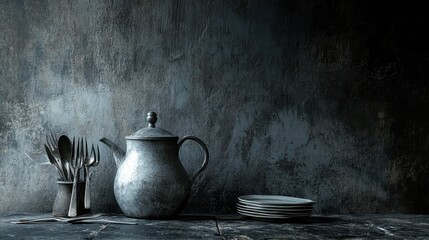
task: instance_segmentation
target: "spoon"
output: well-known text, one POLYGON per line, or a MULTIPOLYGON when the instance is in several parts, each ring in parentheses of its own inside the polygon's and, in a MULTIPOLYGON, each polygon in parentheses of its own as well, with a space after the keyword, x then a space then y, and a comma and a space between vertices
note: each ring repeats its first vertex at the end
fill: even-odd
POLYGON ((66 135, 61 135, 58 141, 58 147, 61 159, 63 164, 64 164, 65 168, 66 169, 65 174, 68 180, 71 181, 72 179, 72 175, 70 165, 69 167, 71 160, 71 152, 72 144, 70 140, 66 135))

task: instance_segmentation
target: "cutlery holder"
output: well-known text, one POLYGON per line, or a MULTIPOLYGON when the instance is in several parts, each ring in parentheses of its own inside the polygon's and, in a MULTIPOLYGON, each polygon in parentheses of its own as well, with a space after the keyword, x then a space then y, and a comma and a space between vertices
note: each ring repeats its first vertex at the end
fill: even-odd
MULTIPOLYGON (((58 185, 58 191, 53 205, 52 212, 52 216, 63 217, 68 217, 68 215, 73 186, 73 182, 65 181, 57 181, 58 185)), ((80 215, 90 213, 90 209, 85 209, 84 204, 85 182, 78 182, 77 185, 77 215, 80 215)))

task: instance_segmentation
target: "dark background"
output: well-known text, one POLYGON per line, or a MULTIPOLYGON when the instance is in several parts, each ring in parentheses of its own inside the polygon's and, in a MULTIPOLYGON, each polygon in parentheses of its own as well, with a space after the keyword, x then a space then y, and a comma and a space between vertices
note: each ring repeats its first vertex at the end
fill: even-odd
MULTIPOLYGON (((180 136, 191 134, 199 137, 207 143, 211 154, 211 160, 207 169, 194 185, 191 199, 185 212, 233 213, 237 195, 253 193, 278 194, 309 198, 318 201, 314 213, 429 213, 429 152, 428 124, 429 120, 428 63, 428 4, 423 1, 280 1, 183 1, 34 1, 0 0, 0 213, 29 212, 50 212, 56 192, 56 171, 50 166, 37 165, 25 156, 25 151, 36 160, 42 159, 44 138, 49 129, 71 136, 86 136, 92 143, 105 136, 126 147, 124 138, 146 125, 145 115, 149 111, 157 111, 159 119, 157 125, 180 136)), ((116 169, 109 149, 100 143, 103 158, 93 182, 93 212, 117 211, 112 185, 116 169)), ((192 173, 200 164, 203 153, 195 144, 186 143, 180 154, 184 165, 192 173)))

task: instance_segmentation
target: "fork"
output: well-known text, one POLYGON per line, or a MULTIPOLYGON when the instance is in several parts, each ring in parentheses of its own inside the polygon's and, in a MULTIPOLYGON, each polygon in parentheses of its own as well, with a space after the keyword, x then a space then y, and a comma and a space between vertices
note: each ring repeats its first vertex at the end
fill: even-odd
POLYGON ((97 152, 96 154, 94 146, 93 144, 91 149, 91 153, 90 157, 88 154, 88 150, 86 147, 86 153, 87 157, 86 157, 84 162, 85 172, 86 173, 85 178, 85 183, 86 181, 85 188, 85 192, 84 203, 85 209, 90 209, 90 173, 89 169, 93 166, 97 166, 99 163, 100 154, 98 146, 97 147, 97 152))
POLYGON ((50 129, 50 134, 46 134, 46 138, 47 144, 50 149, 52 153, 56 158, 60 158, 60 154, 58 148, 58 143, 57 139, 58 139, 55 133, 51 130, 50 129))
POLYGON ((31 219, 20 219, 14 220, 10 223, 19 224, 37 223, 50 222, 65 222, 76 221, 92 219, 97 218, 106 214, 98 213, 97 214, 93 214, 85 215, 78 217, 74 218, 54 217, 39 218, 31 219))
POLYGON ((56 163, 57 162, 60 173, 60 177, 64 175, 64 179, 61 180, 68 180, 69 178, 67 172, 64 171, 63 165, 59 151, 57 137, 53 131, 51 130, 50 129, 50 134, 46 134, 46 137, 47 145, 55 159, 56 163))
POLYGON ((75 151, 75 138, 73 138, 72 149, 71 165, 74 171, 74 175, 72 192, 69 209, 68 216, 71 217, 76 217, 77 215, 77 183, 79 179, 79 170, 82 168, 85 157, 84 149, 83 144, 83 138, 77 139, 77 143, 76 152, 75 151))

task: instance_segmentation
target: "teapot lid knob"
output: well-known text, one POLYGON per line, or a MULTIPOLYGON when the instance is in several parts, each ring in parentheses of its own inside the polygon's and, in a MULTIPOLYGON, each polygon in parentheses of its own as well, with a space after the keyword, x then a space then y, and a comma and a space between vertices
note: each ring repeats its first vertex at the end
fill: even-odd
POLYGON ((149 128, 155 128, 155 124, 157 120, 157 114, 154 112, 150 112, 148 113, 147 114, 147 120, 149 124, 148 125, 149 128))

